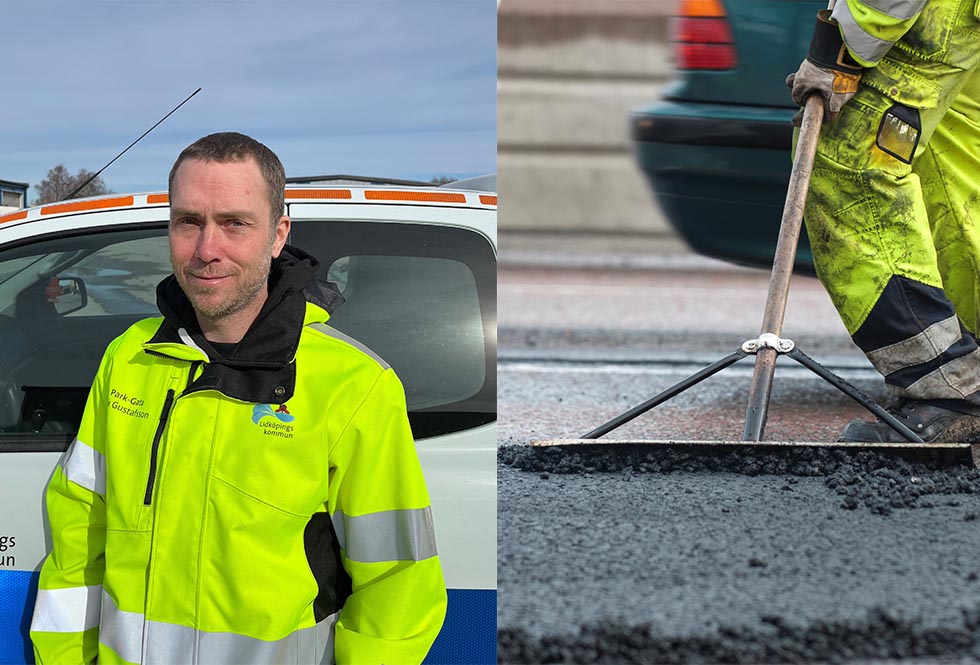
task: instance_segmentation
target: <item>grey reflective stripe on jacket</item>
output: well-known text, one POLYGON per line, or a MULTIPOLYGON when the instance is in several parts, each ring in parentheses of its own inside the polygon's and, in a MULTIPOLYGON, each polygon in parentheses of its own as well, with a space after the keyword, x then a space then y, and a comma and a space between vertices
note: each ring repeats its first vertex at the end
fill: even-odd
MULTIPOLYGON (((906 20, 914 17, 921 12, 927 0, 861 0, 863 4, 891 17, 902 20, 906 20)), ((846 0, 841 3, 847 5, 846 0)))
MULTIPOLYGON (((873 35, 857 21, 850 8, 848 0, 838 0, 832 12, 832 18, 839 23, 846 46, 858 58, 875 64, 882 59, 901 35, 896 34, 894 39, 886 39, 873 35)), ((915 18, 921 11, 927 0, 854 0, 881 13, 894 20, 895 26, 915 18)))
POLYGON ((106 490, 106 470, 104 456, 89 445, 81 441, 76 436, 60 464, 68 480, 97 494, 104 497, 106 490))
POLYGON ((234 633, 201 631, 186 626, 156 621, 146 621, 143 614, 120 610, 108 594, 104 592, 102 600, 102 620, 100 630, 100 643, 114 652, 124 661, 145 665, 170 665, 176 663, 190 665, 281 664, 296 665, 305 664, 329 665, 334 662, 334 633, 338 614, 332 614, 314 626, 298 630, 279 640, 268 641, 234 633))
POLYGON ((436 542, 430 507, 419 509, 390 510, 358 516, 348 516, 338 510, 331 518, 339 544, 349 560, 367 563, 395 561, 420 561, 437 555, 436 542))
POLYGON ((346 343, 361 351, 376 361, 382 368, 386 370, 390 368, 387 362, 372 350, 368 347, 355 339, 328 325, 321 323, 312 323, 307 326, 312 328, 328 336, 346 343))
POLYGON ((31 627, 31 631, 68 633, 81 632, 99 626, 103 588, 101 584, 88 586, 53 589, 39 589, 36 598, 31 627))

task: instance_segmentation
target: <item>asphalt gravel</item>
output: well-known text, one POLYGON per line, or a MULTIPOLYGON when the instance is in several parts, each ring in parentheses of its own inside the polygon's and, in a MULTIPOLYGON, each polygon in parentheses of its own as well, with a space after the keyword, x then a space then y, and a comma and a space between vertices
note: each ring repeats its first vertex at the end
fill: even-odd
POLYGON ((665 449, 653 452, 623 449, 585 453, 504 445, 498 453, 498 659, 500 663, 849 662, 917 660, 928 662, 980 662, 980 471, 961 464, 950 466, 940 457, 912 461, 881 455, 827 450, 752 454, 665 449))

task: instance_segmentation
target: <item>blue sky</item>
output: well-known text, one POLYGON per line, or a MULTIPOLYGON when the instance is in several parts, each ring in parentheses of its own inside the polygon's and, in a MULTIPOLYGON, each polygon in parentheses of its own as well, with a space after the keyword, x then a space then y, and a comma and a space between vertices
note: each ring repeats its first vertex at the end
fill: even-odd
POLYGON ((54 2, 0 0, 5 98, 0 111, 0 179, 30 183, 30 201, 36 194, 34 187, 54 165, 62 163, 73 173, 82 168, 95 172, 199 86, 202 91, 107 170, 102 177, 114 192, 132 192, 165 189, 167 174, 180 149, 201 136, 216 131, 240 131, 259 139, 280 155, 288 176, 344 173, 426 180, 435 176, 463 177, 496 171, 496 0, 141 1, 135 0, 54 2))

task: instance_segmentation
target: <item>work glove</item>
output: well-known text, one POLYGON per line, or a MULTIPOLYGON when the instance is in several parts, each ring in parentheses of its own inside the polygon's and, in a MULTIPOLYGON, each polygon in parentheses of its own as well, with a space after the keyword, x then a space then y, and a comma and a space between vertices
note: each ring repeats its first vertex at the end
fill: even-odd
MULTIPOLYGON (((821 10, 818 14, 808 54, 797 71, 786 78, 786 85, 790 87, 793 101, 802 107, 813 92, 820 94, 824 102, 824 121, 833 122, 843 107, 856 94, 863 69, 851 56, 844 43, 837 22, 830 17, 830 10, 821 10)), ((802 125, 803 109, 793 117, 793 126, 802 125)))

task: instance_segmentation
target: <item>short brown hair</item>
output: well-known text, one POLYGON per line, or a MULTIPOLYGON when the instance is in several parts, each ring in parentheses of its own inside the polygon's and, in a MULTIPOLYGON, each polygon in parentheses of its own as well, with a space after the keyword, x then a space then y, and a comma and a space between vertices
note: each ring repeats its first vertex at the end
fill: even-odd
POLYGON ((222 132, 208 135, 199 139, 188 146, 180 153, 170 172, 168 180, 168 191, 172 198, 172 188, 175 174, 180 164, 187 159, 194 159, 222 163, 241 162, 253 157, 259 167, 262 175, 268 186, 273 223, 285 212, 284 196, 285 182, 285 173, 281 162, 275 153, 262 143, 246 135, 235 132, 222 132))

